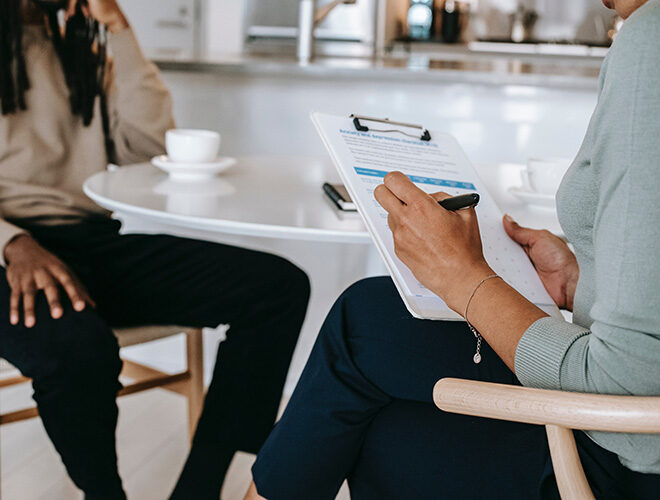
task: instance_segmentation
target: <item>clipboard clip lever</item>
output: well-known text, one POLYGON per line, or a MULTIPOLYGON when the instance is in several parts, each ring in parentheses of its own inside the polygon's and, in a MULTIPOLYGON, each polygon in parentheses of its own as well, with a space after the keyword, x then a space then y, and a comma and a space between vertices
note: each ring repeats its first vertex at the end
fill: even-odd
POLYGON ((427 129, 420 125, 392 121, 387 118, 382 119, 352 114, 349 117, 353 119, 353 123, 357 131, 363 132, 374 131, 372 132, 391 133, 400 133, 406 136, 427 142, 431 141, 431 135, 427 129), (419 136, 397 129, 371 129, 361 123, 361 120, 366 121, 408 128, 413 129, 418 129, 422 132, 419 136))

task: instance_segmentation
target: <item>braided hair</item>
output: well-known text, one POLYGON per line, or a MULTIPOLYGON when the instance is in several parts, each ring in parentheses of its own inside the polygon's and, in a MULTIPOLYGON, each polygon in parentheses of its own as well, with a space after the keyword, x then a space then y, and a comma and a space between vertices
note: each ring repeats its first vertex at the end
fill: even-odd
MULTIPOLYGON (((72 115, 81 117, 84 126, 88 126, 93 120, 96 98, 100 99, 101 117, 106 149, 109 158, 113 158, 113 145, 109 132, 109 119, 104 85, 107 56, 106 45, 107 37, 105 29, 96 20, 85 17, 79 1, 74 14, 67 20, 63 30, 59 18, 59 11, 66 6, 66 1, 56 1, 32 0, 43 10, 48 26, 52 42, 62 67, 68 89, 72 115)), ((2 116, 26 109, 25 93, 30 87, 23 51, 23 25, 21 0, 0 0, 0 109, 2 116)))
POLYGON ((15 112, 17 108, 26 109, 24 95, 29 86, 29 82, 26 71, 22 47, 23 32, 22 27, 22 12, 20 0, 0 0, 0 109, 3 115, 15 112))

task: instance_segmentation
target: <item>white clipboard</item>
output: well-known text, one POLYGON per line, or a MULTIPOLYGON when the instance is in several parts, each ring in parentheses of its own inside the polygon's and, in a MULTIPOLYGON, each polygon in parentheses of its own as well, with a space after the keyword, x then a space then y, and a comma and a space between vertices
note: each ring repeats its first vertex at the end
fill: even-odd
POLYGON ((507 236, 501 224, 502 214, 456 140, 449 134, 429 131, 418 125, 353 115, 345 117, 312 112, 312 119, 346 188, 351 196, 409 312, 416 318, 440 320, 463 320, 461 316, 453 311, 439 298, 419 283, 408 268, 395 255, 391 232, 387 226, 386 213, 373 197, 373 190, 388 172, 398 170, 409 176, 416 185, 427 192, 447 191, 451 194, 479 193, 481 201, 477 209, 485 255, 491 267, 507 282, 543 310, 554 316, 561 314, 545 289, 529 259, 520 247, 507 236))

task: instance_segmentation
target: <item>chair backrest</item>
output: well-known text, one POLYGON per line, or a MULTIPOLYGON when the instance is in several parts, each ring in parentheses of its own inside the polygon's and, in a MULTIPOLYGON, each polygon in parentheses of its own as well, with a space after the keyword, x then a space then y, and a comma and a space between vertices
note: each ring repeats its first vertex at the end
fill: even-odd
POLYGON ((660 434, 660 397, 644 397, 588 394, 540 389, 447 378, 438 381, 434 389, 434 401, 439 408, 448 412, 534 424, 545 425, 554 469, 558 487, 563 500, 593 500, 594 497, 581 464, 572 429, 628 433, 660 434))

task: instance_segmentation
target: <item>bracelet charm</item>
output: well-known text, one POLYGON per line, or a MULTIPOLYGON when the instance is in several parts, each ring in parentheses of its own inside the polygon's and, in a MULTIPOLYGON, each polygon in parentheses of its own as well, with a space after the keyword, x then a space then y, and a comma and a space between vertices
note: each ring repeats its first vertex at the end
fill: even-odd
POLYGON ((481 348, 483 337, 470 322, 468 319, 468 312, 469 306, 478 289, 487 281, 491 279, 497 278, 501 279, 499 275, 494 274, 488 276, 481 280, 479 284, 475 287, 470 296, 467 302, 464 315, 464 319, 465 319, 469 328, 475 337, 477 342, 476 347, 476 351, 473 357, 473 363, 478 364, 482 361, 481 348))

